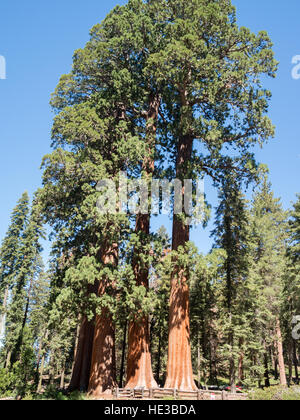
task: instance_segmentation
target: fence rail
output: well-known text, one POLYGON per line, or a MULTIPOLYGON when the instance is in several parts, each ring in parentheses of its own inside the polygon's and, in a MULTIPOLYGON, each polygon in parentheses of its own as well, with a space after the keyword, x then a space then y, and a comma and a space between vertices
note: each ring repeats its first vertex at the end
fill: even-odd
POLYGON ((137 388, 133 389, 125 388, 116 388, 113 393, 114 397, 118 399, 162 399, 170 397, 176 400, 227 400, 231 401, 238 400, 247 400, 249 394, 234 394, 224 391, 210 391, 206 390, 190 391, 183 391, 175 389, 167 389, 155 388, 151 389, 137 388))

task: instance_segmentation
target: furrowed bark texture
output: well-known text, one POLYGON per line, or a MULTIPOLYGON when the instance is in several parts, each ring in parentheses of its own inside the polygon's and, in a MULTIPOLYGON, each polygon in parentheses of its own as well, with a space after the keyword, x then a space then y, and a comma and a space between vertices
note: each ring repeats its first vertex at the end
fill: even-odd
POLYGON ((81 324, 75 358, 71 381, 69 387, 70 391, 78 390, 83 391, 88 391, 90 369, 91 367, 91 359, 93 343, 94 331, 94 320, 88 321, 87 317, 84 317, 81 324))
MULTIPOLYGON (((96 315, 94 336, 92 353, 92 357, 89 384, 89 394, 95 397, 100 396, 103 394, 110 394, 116 385, 116 370, 115 347, 115 325, 111 314, 108 308, 103 308, 100 315, 96 315)), ((102 260, 105 265, 117 265, 118 257, 118 245, 114 244, 112 247, 106 248, 106 250, 102 252, 102 260)), ((108 284, 106 279, 102 279, 99 283, 98 294, 99 297, 103 296, 106 292, 108 284)))
MULTIPOLYGON (((147 389, 158 387, 154 377, 152 369, 150 347, 149 321, 147 316, 140 316, 137 314, 136 318, 131 321, 129 325, 128 338, 127 378, 126 388, 130 388, 143 387, 147 389)), ((150 180, 154 171, 154 153, 156 137, 156 123, 159 111, 160 99, 154 95, 150 95, 149 102, 149 109, 146 122, 147 126, 147 134, 148 156, 145 157, 143 164, 143 173, 146 179, 150 180)), ((147 290, 149 286, 148 280, 149 272, 149 266, 145 266, 140 257, 140 250, 136 248, 134 252, 133 269, 135 274, 136 284, 139 286, 144 286, 147 290)), ((150 214, 138 214, 136 220, 136 233, 139 234, 143 245, 146 245, 150 234, 150 214)))
MULTIPOLYGON (((151 362, 150 345, 149 324, 147 315, 139 318, 137 314, 137 318, 130 322, 129 326, 128 339, 127 377, 126 388, 144 387, 148 389, 157 387, 157 385, 153 375, 151 362)), ((134 265, 134 270, 137 284, 148 288, 148 268, 142 268, 139 262, 139 258, 136 258, 134 265)), ((149 219, 148 215, 138 215, 136 230, 149 231, 149 219)))
MULTIPOLYGON (((169 345, 167 371, 167 376, 165 388, 175 388, 181 390, 196 390, 197 388, 194 381, 191 356, 190 333, 190 323, 189 314, 190 310, 189 293, 189 274, 187 270, 182 267, 176 266, 171 279, 171 288, 169 318, 169 345)), ((193 144, 193 138, 187 135, 182 137, 179 142, 176 169, 177 178, 182 180, 184 179, 185 165, 191 160, 193 144)), ((184 247, 189 240, 190 232, 190 227, 183 222, 175 213, 173 219, 173 237, 172 250, 177 251, 180 246, 184 247)))

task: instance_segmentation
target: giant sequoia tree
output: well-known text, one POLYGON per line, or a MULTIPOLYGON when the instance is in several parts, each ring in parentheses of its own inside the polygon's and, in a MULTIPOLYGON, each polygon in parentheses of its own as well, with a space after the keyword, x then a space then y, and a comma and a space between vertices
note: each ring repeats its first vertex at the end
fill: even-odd
MULTIPOLYGON (((65 241, 61 243, 61 256, 72 259, 77 268, 80 281, 72 285, 83 318, 72 384, 75 388, 87 386, 87 374, 91 363, 90 392, 98 394, 112 387, 115 383, 113 302, 118 302, 117 288, 119 253, 128 237, 128 218, 121 215, 97 214, 96 207, 98 195, 96 187, 98 181, 107 178, 116 183, 119 171, 127 171, 129 176, 151 180, 155 170, 155 161, 167 154, 170 158, 169 172, 182 182, 207 173, 217 182, 224 171, 237 171, 247 176, 256 168, 249 148, 258 142, 262 143, 273 134, 273 128, 266 115, 270 93, 261 88, 260 75, 274 75, 276 67, 268 34, 253 35, 248 29, 237 27, 234 8, 228 0, 195 0, 188 2, 181 0, 156 1, 131 0, 126 6, 114 8, 103 23, 92 28, 90 41, 85 48, 75 53, 72 72, 62 77, 51 102, 58 113, 53 128, 54 152, 45 159, 44 189, 40 193, 45 219, 65 241), (91 300, 94 305, 94 317, 86 314, 87 310, 82 303, 91 300), (229 159, 226 150, 235 156, 229 159), (82 276, 82 265, 87 268, 82 276)), ((169 356, 166 387, 182 389, 195 389, 191 360, 189 314, 189 270, 180 257, 187 252, 190 230, 188 215, 184 212, 173 217, 173 261, 169 321, 169 356)), ((148 315, 142 309, 130 318, 127 386, 154 386, 149 347, 148 315)), ((131 263, 136 285, 141 290, 147 290, 150 262, 150 216, 138 213, 135 222, 135 242, 131 263)))
MULTIPOLYGON (((148 4, 157 11, 157 20, 163 19, 168 23, 164 29, 168 42, 164 49, 150 57, 149 64, 158 81, 164 82, 165 88, 163 99, 168 117, 168 150, 172 151, 175 175, 179 180, 194 179, 200 174, 206 173, 217 182, 224 171, 233 170, 248 176, 255 168, 251 147, 257 143, 261 144, 273 134, 273 128, 266 114, 271 93, 261 88, 260 77, 265 74, 273 77, 277 66, 271 49, 272 45, 265 31, 255 35, 245 28, 239 28, 236 23, 235 9, 228 0, 208 1, 200 0, 188 1, 169 1, 159 2, 152 0, 148 4), (234 154, 233 160, 226 155, 227 151, 234 154)), ((173 220, 173 234, 174 268, 171 284, 171 294, 169 324, 169 357, 166 388, 195 389, 191 362, 189 316, 189 271, 178 263, 178 253, 184 252, 190 236, 190 228, 187 214, 183 213, 179 215, 175 214, 173 220)))
MULTIPOLYGON (((56 119, 53 131, 54 145, 57 150, 46 160, 45 187, 41 194, 41 200, 44 204, 46 217, 58 232, 66 230, 64 252, 74 248, 78 254, 79 261, 83 257, 89 264, 91 277, 96 276, 85 289, 85 294, 97 294, 100 299, 95 320, 88 320, 84 315, 80 334, 71 388, 86 388, 89 381, 89 390, 95 395, 115 386, 114 329, 111 310, 101 304, 109 294, 113 297, 117 282, 118 252, 127 224, 127 216, 107 214, 100 217, 96 210, 97 194, 95 187, 99 180, 108 179, 117 183, 119 171, 142 172, 147 178, 154 168, 155 125, 159 104, 159 94, 143 73, 146 50, 151 47, 152 37, 141 32, 149 23, 137 6, 142 6, 142 2, 132 2, 129 8, 116 8, 103 23, 92 29, 90 41, 84 49, 76 52, 72 74, 62 78, 53 98, 53 105, 60 112, 56 119), (59 192, 68 195, 68 204, 54 203, 53 196, 59 192), (87 381, 90 363, 92 373, 87 381), (92 361, 84 360, 92 354, 92 361), (96 274, 102 265, 103 271, 96 274)), ((130 348, 128 366, 128 382, 132 385, 155 386, 151 370, 147 316, 141 316, 136 320, 132 319, 129 330, 130 348)), ((141 267, 141 259, 138 254, 143 251, 141 242, 141 252, 138 245, 132 262, 137 285, 148 288, 148 267, 141 267)), ((149 217, 138 214, 136 221, 136 232, 145 243, 145 248, 149 242, 149 217)), ((110 208, 110 213, 114 213, 120 204, 115 202, 115 208, 110 208)))

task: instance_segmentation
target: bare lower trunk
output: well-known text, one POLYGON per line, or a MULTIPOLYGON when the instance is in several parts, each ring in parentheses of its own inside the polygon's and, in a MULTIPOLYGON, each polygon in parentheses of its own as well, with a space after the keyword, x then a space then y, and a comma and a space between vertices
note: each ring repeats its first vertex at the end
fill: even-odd
POLYGON ((216 339, 213 333, 213 325, 211 322, 210 329, 210 382, 218 386, 217 363, 217 346, 216 339))
POLYGON ((292 338, 290 338, 288 342, 288 380, 287 378, 288 385, 291 385, 293 380, 293 345, 292 338))
POLYGON ((64 366, 61 372, 60 386, 60 390, 61 388, 63 391, 65 384, 65 368, 64 366))
POLYGON ((160 381, 161 363, 161 358, 162 340, 162 331, 161 326, 159 326, 159 330, 158 345, 157 359, 156 374, 156 381, 158 385, 160 381))
POLYGON ((96 315, 95 331, 93 347, 90 377, 89 384, 89 393, 95 397, 100 396, 105 393, 112 393, 113 388, 117 385, 115 379, 116 373, 115 348, 115 329, 111 314, 107 309, 103 309, 101 315, 96 315))
POLYGON ((274 376, 275 380, 278 380, 279 379, 278 364, 278 359, 276 356, 275 361, 275 365, 274 369, 275 373, 274 376))
POLYGON ((180 390, 196 390, 197 388, 194 382, 191 357, 190 336, 189 313, 189 288, 185 277, 181 277, 180 281, 175 279, 172 283, 170 310, 169 333, 169 346, 167 372, 167 377, 165 385, 165 388, 174 388, 180 390))
MULTIPOLYGON (((191 356, 190 333, 190 320, 189 273, 187 268, 178 266, 174 260, 175 266, 172 274, 171 283, 169 318, 169 345, 167 371, 167 376, 165 388, 175 388, 181 390, 196 390, 197 388, 194 381, 191 356)), ((181 138, 178 145, 176 168, 176 176, 183 181, 187 175, 187 171, 186 166, 191 159, 193 146, 193 138, 187 134, 181 138)), ((173 251, 178 251, 179 247, 185 247, 189 239, 190 228, 179 215, 174 214, 173 221, 173 240, 172 247, 173 251)))
POLYGON ((41 364, 39 372, 39 380, 38 384, 37 393, 41 393, 42 389, 42 385, 44 369, 45 361, 45 356, 44 353, 41 360, 41 364))
POLYGON ((294 363, 295 375, 296 382, 298 385, 299 381, 298 364, 298 360, 297 351, 296 341, 294 340, 293 340, 293 361, 294 363))
POLYGON ((280 321, 281 320, 277 319, 276 324, 277 345, 278 357, 279 373, 280 381, 280 385, 285 386, 287 386, 287 382, 285 368, 284 357, 283 352, 282 335, 281 330, 280 321))
POLYGON ((268 362, 268 356, 267 352, 265 352, 264 357, 264 363, 265 371, 264 375, 265 381, 265 387, 270 387, 269 369, 268 362))
POLYGON ((10 367, 11 363, 11 351, 8 351, 7 355, 6 360, 5 368, 8 369, 10 367))
MULTIPOLYGON (((141 387, 148 388, 156 388, 157 384, 154 378, 152 369, 150 347, 149 322, 148 317, 138 312, 130 322, 128 336, 127 380, 126 387, 129 388, 141 387)), ((150 218, 149 214, 138 214, 136 220, 136 234, 140 236, 140 249, 135 248, 133 262, 133 270, 135 274, 135 278, 137 286, 144 286, 147 290, 149 286, 148 278, 149 274, 149 266, 143 262, 143 247, 147 246, 149 241, 150 227, 150 218)), ((143 176, 146 181, 150 181, 154 171, 154 160, 156 137, 156 126, 159 110, 160 98, 152 93, 149 98, 149 108, 146 120, 146 140, 148 149, 148 153, 143 162, 143 176)))
MULTIPOLYGON (((83 316, 80 327, 78 336, 78 330, 76 333, 75 356, 73 365, 71 381, 69 387, 69 391, 73 391, 78 390, 84 392, 88 390, 90 370, 91 368, 91 361, 93 345, 94 331, 95 327, 94 320, 89 321, 86 316, 83 316)), ((89 286, 88 293, 96 293, 97 284, 89 286)))
MULTIPOLYGON (((112 315, 108 308, 103 308, 101 314, 96 316, 94 337, 93 342, 91 367, 89 383, 89 394, 95 397, 101 396, 103 393, 111 394, 116 384, 116 369, 115 346, 115 326, 112 315)), ((118 266, 118 244, 114 244, 110 247, 108 246, 101 254, 101 258, 104 265, 118 266)), ((98 296, 101 297, 106 293, 108 286, 114 286, 111 284, 107 284, 108 280, 104 278, 99 281, 98 296)))
POLYGON ((145 317, 138 321, 131 322, 129 328, 128 354, 127 371, 127 381, 126 388, 144 387, 148 389, 157 387, 157 385, 152 372, 151 359, 151 355, 149 349, 149 327, 148 318, 145 317))
POLYGON ((201 347, 200 334, 198 330, 197 350, 197 378, 198 386, 200 389, 201 383, 201 347))
POLYGON ((42 383, 44 370, 45 360, 45 353, 44 348, 49 336, 49 332, 50 331, 46 330, 45 335, 41 341, 40 348, 40 353, 41 363, 40 368, 39 365, 40 362, 38 362, 38 382, 37 393, 40 393, 42 389, 42 383))
MULTIPOLYGON (((153 375, 151 361, 149 323, 148 316, 143 316, 139 313, 137 313, 134 319, 129 323, 128 340, 127 375, 126 388, 130 388, 143 387, 147 389, 156 388, 157 384, 153 375)), ((135 256, 133 264, 137 285, 143 286, 148 290, 148 279, 149 267, 142 267, 142 262, 140 258, 135 256)), ((137 222, 136 231, 149 234, 149 225, 150 221, 148 215, 137 215, 137 222)))
POLYGON ((5 333, 5 328, 6 312, 7 302, 8 300, 9 290, 7 287, 4 294, 4 297, 1 311, 0 318, 0 339, 2 335, 3 337, 5 333))
POLYGON ((79 316, 78 324, 76 330, 76 334, 74 346, 73 359, 72 365, 72 369, 71 371, 73 372, 75 366, 77 351, 78 353, 79 341, 81 326, 82 318, 79 316))
POLYGON ((241 385, 243 384, 244 378, 244 354, 243 347, 244 341, 245 340, 241 339, 239 341, 240 352, 238 366, 238 384, 241 385))
MULTIPOLYGON (((236 393, 236 368, 235 363, 234 356, 231 352, 229 363, 230 361, 230 388, 232 393, 236 393)), ((232 350, 231 351, 232 353, 232 350)))
POLYGON ((126 320, 124 328, 124 332, 122 346, 122 351, 121 362, 120 373, 119 388, 123 388, 124 371, 125 367, 126 346, 127 334, 127 328, 128 324, 126 320))
POLYGON ((238 375, 238 381, 239 385, 242 385, 244 380, 244 365, 243 367, 244 359, 244 354, 242 353, 239 358, 238 375))

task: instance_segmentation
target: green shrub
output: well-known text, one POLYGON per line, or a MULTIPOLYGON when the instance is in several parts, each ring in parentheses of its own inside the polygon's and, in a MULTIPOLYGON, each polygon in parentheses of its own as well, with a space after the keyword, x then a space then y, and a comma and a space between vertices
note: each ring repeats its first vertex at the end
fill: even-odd
POLYGON ((278 386, 252 391, 249 395, 249 400, 272 401, 283 401, 300 400, 300 388, 298 387, 287 388, 278 386))
POLYGON ((1 367, 0 372, 0 397, 11 397, 14 393, 16 378, 16 377, 15 373, 1 367))

